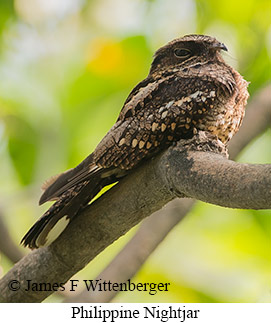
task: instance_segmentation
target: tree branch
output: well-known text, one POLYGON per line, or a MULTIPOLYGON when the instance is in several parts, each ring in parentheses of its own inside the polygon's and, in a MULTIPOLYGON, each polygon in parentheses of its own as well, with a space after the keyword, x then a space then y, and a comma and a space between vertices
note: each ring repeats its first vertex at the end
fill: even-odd
MULTIPOLYGON (((194 200, 190 199, 175 199, 167 204, 166 209, 166 213, 164 208, 156 212, 144 220, 134 236, 117 255, 103 271, 96 278, 97 280, 117 282, 118 283, 126 282, 127 280, 132 278, 145 262, 149 256, 164 239, 167 235, 183 218, 187 214, 194 204, 194 200)), ((96 290, 92 292, 86 290, 74 296, 68 297, 63 302, 75 303, 73 302, 87 302, 91 303, 98 302, 110 302, 116 295, 119 291, 100 291, 96 290)))
POLYGON ((12 239, 7 228, 2 215, 1 210, 0 213, 0 252, 2 252, 11 262, 15 263, 20 260, 23 256, 23 254, 15 244, 12 239))
POLYGON ((107 192, 87 208, 74 220, 57 240, 50 246, 33 251, 14 266, 0 281, 0 302, 40 302, 50 295, 54 291, 24 291, 26 281, 30 279, 34 282, 63 283, 82 268, 105 248, 135 225, 171 200, 178 196, 188 196, 207 202, 234 208, 271 208, 271 165, 254 165, 240 164, 228 160, 219 153, 224 153, 223 148, 207 134, 202 133, 192 140, 182 140, 174 147, 170 148, 162 154, 134 171, 117 185, 107 192), (21 285, 21 289, 17 291, 10 291, 7 284, 14 279, 18 280, 21 285))

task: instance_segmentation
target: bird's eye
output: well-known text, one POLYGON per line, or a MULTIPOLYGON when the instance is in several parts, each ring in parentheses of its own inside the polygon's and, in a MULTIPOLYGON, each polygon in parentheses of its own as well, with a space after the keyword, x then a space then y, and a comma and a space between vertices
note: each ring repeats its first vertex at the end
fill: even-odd
POLYGON ((191 52, 190 50, 182 48, 176 48, 174 51, 174 55, 179 58, 186 58, 190 56, 191 52))

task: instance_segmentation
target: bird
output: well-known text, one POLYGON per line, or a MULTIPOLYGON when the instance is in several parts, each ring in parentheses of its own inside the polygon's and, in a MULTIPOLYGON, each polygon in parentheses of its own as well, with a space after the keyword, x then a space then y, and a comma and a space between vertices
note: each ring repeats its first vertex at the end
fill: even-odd
POLYGON ((59 175, 53 177, 43 185, 43 193, 40 199, 39 205, 49 201, 55 201, 53 205, 46 211, 24 236, 21 242, 24 246, 33 249, 48 245, 58 237, 72 220, 78 215, 105 186, 118 182, 133 170, 180 140, 191 139, 200 131, 206 131, 226 145, 238 130, 242 122, 248 97, 248 82, 232 67, 226 63, 222 55, 222 51, 228 51, 225 45, 212 36, 195 34, 189 34, 171 41, 156 51, 147 77, 133 88, 124 103, 116 122, 99 143, 94 151, 77 166, 59 175))

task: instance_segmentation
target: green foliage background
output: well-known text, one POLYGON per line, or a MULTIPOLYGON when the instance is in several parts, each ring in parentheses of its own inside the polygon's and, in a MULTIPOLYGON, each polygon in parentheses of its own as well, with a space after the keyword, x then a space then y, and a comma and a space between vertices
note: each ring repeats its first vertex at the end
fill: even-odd
MULTIPOLYGON (((74 166, 90 153, 115 121, 125 99, 129 92, 148 72, 154 50, 173 38, 189 33, 203 33, 212 35, 227 44, 230 52, 224 56, 251 83, 249 88, 251 96, 271 79, 271 0, 207 0, 128 0, 65 0, 48 1, 44 0, 1 0, 0 5, 0 201, 0 206, 15 242, 18 244, 22 236, 47 207, 37 207, 41 183, 52 175, 74 166)), ((271 302, 271 211, 230 210, 202 203, 198 203, 192 211, 169 235, 153 254, 133 280, 137 282, 171 282, 170 292, 152 296, 141 293, 120 293, 115 300, 123 302, 271 302)), ((135 232, 135 228, 108 248, 75 277, 81 279, 93 279, 116 254, 135 232)), ((249 146, 240 157, 241 162, 271 163, 271 134, 269 130, 249 146)), ((0 263, 4 273, 13 265, 2 255, 0 263)), ((53 295, 48 301, 60 301, 62 297, 53 295)))

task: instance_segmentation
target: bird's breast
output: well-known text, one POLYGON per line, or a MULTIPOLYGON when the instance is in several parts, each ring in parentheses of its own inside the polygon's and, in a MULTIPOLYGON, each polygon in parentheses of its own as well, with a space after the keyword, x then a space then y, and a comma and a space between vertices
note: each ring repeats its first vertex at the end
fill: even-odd
POLYGON ((247 90, 248 82, 245 81, 240 74, 233 70, 233 75, 235 80, 236 86, 235 90, 231 96, 227 97, 217 94, 218 96, 214 108, 209 110, 203 122, 198 125, 198 128, 205 131, 208 131, 217 136, 223 143, 227 143, 234 135, 239 129, 241 125, 245 112, 245 108, 249 95, 247 90))

